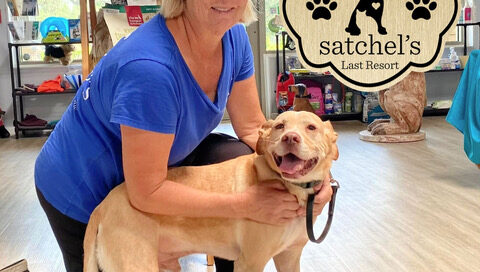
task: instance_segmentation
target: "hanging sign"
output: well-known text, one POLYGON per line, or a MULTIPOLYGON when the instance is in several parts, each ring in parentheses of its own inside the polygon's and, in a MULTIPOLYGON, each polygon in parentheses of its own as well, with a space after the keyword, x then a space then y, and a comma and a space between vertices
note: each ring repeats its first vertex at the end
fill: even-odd
POLYGON ((402 79, 412 71, 423 72, 433 68, 442 56, 447 33, 455 28, 459 13, 459 4, 457 0, 294 0, 281 0, 281 12, 288 34, 295 40, 297 53, 302 64, 309 69, 316 72, 324 72, 328 71, 344 84, 361 91, 376 91, 390 87, 402 79))

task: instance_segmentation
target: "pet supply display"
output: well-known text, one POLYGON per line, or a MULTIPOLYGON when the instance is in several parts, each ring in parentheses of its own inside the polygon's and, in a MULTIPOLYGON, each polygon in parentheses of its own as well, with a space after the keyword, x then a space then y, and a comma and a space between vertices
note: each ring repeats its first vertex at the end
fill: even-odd
POLYGON ((321 88, 317 86, 312 86, 307 88, 308 91, 311 96, 310 100, 309 100, 316 114, 320 116, 324 114, 324 106, 323 93, 321 88))
POLYGON ((70 41, 73 42, 80 42, 81 40, 81 36, 80 19, 68 19, 69 31, 70 41))
POLYGON ((437 101, 433 101, 435 102, 431 103, 431 107, 434 109, 447 109, 451 108, 452 102, 452 100, 441 100, 437 101))
POLYGON ((324 107, 324 97, 322 87, 323 87, 322 83, 318 82, 314 80, 302 80, 302 83, 306 85, 308 94, 311 96, 309 100, 310 103, 313 109, 314 109, 314 113, 318 115, 319 116, 325 114, 324 107))
POLYGON ((462 12, 463 10, 463 17, 464 23, 468 23, 472 22, 472 9, 470 5, 468 0, 466 0, 462 12))
POLYGON ((334 112, 333 105, 332 86, 331 84, 327 84, 326 83, 324 92, 325 96, 325 114, 331 114, 334 112))
POLYGON ((39 87, 33 84, 24 84, 18 88, 16 89, 22 92, 23 93, 32 93, 37 92, 37 88, 39 87))
POLYGON ((69 29, 68 20, 64 18, 58 17, 47 17, 40 25, 40 32, 43 38, 42 41, 44 43, 65 42, 69 42, 69 29))
POLYGON ((81 72, 79 73, 67 74, 64 74, 64 78, 70 85, 74 90, 78 90, 80 87, 82 83, 82 75, 80 74, 81 72))
POLYGON ((365 100, 364 99, 363 112, 362 121, 366 123, 370 123, 374 121, 376 119, 386 119, 390 118, 388 114, 386 114, 380 106, 379 103, 378 97, 378 93, 374 92, 376 93, 367 93, 365 100))
POLYGON ((46 92, 44 93, 51 92, 62 92, 65 90, 64 89, 61 85, 61 77, 59 74, 55 79, 51 80, 47 80, 38 86, 37 90, 39 93, 46 92))
POLYGON ((333 102, 335 103, 339 102, 338 97, 338 93, 332 93, 333 102))
POLYGON ((334 107, 334 113, 337 114, 341 114, 342 112, 342 103, 338 102, 334 102, 333 109, 334 107))
POLYGON ((363 106, 363 100, 364 100, 360 92, 355 92, 353 98, 353 110, 355 113, 359 113, 362 112, 363 106))
POLYGON ((352 99, 353 93, 351 92, 346 92, 345 96, 344 107, 344 111, 347 112, 352 112, 352 99))
POLYGON ((454 48, 452 47, 450 47, 450 51, 449 56, 451 69, 460 69, 461 67, 460 59, 459 58, 454 48))
POLYGON ((23 121, 19 122, 19 125, 24 127, 37 128, 44 128, 47 124, 48 122, 42 119, 40 119, 34 115, 26 114, 26 115, 23 121))
POLYGON ((290 73, 286 72, 281 74, 277 76, 276 101, 277 109, 281 112, 289 110, 293 105, 295 95, 293 92, 289 92, 288 86, 290 85, 294 85, 295 83, 293 75, 290 73))

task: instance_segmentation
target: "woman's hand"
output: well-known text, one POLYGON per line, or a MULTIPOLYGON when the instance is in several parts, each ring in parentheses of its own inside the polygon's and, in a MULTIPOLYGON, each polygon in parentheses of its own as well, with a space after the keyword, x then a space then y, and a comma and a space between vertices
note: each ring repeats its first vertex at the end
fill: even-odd
MULTIPOLYGON (((333 192, 333 191, 330 184, 330 176, 327 176, 322 183, 314 187, 314 190, 316 194, 314 201, 314 203, 313 216, 317 216, 321 214, 324 207, 331 199, 333 192)), ((300 216, 306 216, 306 207, 301 207, 297 210, 297 214, 300 216)))
POLYGON ((240 196, 243 206, 246 218, 263 223, 275 225, 280 225, 285 224, 298 217, 297 212, 300 206, 295 196, 289 193, 287 189, 279 182, 273 182, 271 183, 264 183, 256 185, 250 187, 244 192, 240 196))

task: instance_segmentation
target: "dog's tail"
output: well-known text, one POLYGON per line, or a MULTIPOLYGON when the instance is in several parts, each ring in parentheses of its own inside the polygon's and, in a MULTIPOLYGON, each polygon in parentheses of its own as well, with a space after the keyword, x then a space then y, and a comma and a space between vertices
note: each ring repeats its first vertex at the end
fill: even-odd
POLYGON ((96 246, 97 242, 97 237, 99 221, 99 210, 95 209, 91 215, 87 226, 85 235, 84 240, 84 267, 83 271, 86 272, 99 272, 99 271, 96 246))

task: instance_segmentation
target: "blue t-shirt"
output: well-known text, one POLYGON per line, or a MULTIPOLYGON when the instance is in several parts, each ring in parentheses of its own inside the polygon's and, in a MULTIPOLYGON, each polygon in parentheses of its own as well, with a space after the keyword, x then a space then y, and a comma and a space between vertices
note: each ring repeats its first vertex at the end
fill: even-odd
POLYGON ((114 187, 124 181, 122 158, 120 124, 151 131, 175 135, 168 162, 169 167, 177 165, 220 123, 234 82, 246 79, 254 74, 253 57, 244 25, 235 25, 222 37, 223 53, 223 65, 217 88, 217 96, 213 103, 201 89, 188 68, 162 16, 158 15, 142 25, 128 37, 122 40, 104 56, 81 87, 61 119, 43 147, 36 161, 35 170, 35 183, 48 202, 65 215, 82 222, 87 223, 92 211, 114 187))

